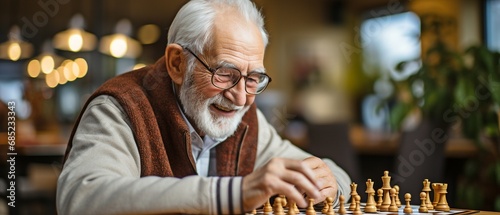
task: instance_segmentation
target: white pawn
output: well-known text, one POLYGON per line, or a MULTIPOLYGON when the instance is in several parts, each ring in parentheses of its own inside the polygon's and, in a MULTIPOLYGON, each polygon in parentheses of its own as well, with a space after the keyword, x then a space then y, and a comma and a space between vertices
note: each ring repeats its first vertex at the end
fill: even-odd
POLYGON ((355 210, 353 211, 353 215, 361 215, 362 213, 361 209, 360 208, 360 203, 361 197, 358 195, 357 195, 353 198, 355 198, 355 210))
POLYGON ((398 208, 396 202, 396 190, 393 188, 392 187, 390 191, 391 203, 388 209, 389 212, 398 212, 398 208))
POLYGON ((289 207, 287 215, 296 215, 297 213, 295 209, 295 207, 297 207, 295 202, 291 201, 287 202, 289 203, 289 207))
POLYGON ((271 213, 273 209, 270 203, 269 198, 264 205, 263 208, 263 212, 267 214, 267 213, 271 213))
POLYGON ((421 192, 420 194, 421 204, 419 208, 419 212, 422 213, 426 213, 428 212, 428 208, 426 206, 426 194, 425 192, 421 192))
POLYGON ((314 199, 310 198, 309 201, 309 205, 306 210, 306 215, 316 215, 316 212, 314 208, 314 199))
POLYGON ((324 214, 328 215, 335 215, 335 213, 333 207, 333 198, 331 197, 327 197, 326 202, 327 200, 328 208, 327 213, 324 214))
POLYGON ((322 213, 325 214, 328 212, 329 206, 329 205, 326 199, 324 201, 324 206, 322 210, 322 213))
POLYGON ((410 193, 406 193, 404 197, 405 197, 406 206, 405 207, 403 211, 405 214, 409 214, 413 213, 413 211, 410 204, 411 199, 411 195, 410 193))
POLYGON ((347 212, 345 208, 345 197, 342 195, 340 195, 339 198, 339 208, 338 213, 341 214, 346 214, 347 212))

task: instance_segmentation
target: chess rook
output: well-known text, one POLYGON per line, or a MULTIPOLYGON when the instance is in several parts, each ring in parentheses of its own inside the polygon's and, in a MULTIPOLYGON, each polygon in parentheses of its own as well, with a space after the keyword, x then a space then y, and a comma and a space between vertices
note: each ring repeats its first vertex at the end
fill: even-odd
POLYGON ((438 202, 439 202, 439 186, 443 186, 442 185, 441 183, 432 183, 432 188, 434 193, 433 206, 436 207, 438 202))
POLYGON ((450 211, 450 208, 447 202, 446 196, 447 192, 447 186, 449 186, 445 183, 440 186, 439 187, 439 202, 438 202, 436 207, 435 210, 447 212, 450 211))

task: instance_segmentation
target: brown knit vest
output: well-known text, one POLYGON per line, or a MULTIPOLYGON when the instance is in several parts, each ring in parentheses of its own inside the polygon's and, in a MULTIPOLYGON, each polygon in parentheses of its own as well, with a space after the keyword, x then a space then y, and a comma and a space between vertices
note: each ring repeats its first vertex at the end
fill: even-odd
MULTIPOLYGON (((99 95, 109 95, 115 98, 123 108, 130 122, 136 144, 140 155, 141 169, 141 177, 150 175, 182 177, 190 175, 197 175, 195 161, 192 155, 189 129, 178 108, 172 87, 172 83, 165 66, 165 59, 161 58, 155 65, 147 67, 121 75, 111 79, 102 85, 88 100, 82 109, 85 110, 90 102, 99 95)), ((243 176, 253 172, 257 148, 258 125, 255 104, 253 104, 243 118, 235 133, 216 147, 217 161, 217 171, 219 176, 243 176)), ((65 162, 72 148, 73 138, 82 117, 83 110, 76 122, 70 137, 64 160, 65 162)))

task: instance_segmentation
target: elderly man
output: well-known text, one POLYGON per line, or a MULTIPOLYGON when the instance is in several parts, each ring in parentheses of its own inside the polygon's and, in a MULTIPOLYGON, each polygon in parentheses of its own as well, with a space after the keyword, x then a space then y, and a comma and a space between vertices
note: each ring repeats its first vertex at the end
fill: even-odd
POLYGON ((58 182, 57 205, 59 214, 133 214, 172 213, 235 214, 247 212, 259 207, 271 197, 277 194, 283 194, 303 208, 308 205, 303 195, 320 203, 327 197, 335 198, 340 194, 348 195, 350 179, 345 172, 330 160, 322 160, 299 149, 286 140, 281 139, 254 104, 255 96, 265 90, 271 79, 266 73, 263 63, 265 48, 268 42, 261 15, 250 0, 192 0, 181 8, 170 27, 165 55, 154 65, 113 78, 100 87, 89 99, 72 133, 65 158, 65 163, 58 182))

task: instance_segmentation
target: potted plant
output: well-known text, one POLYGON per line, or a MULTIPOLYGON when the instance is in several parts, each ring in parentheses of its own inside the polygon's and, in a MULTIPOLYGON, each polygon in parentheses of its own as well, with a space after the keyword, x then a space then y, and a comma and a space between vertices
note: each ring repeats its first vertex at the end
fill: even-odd
MULTIPOLYGON (((472 140, 478 149, 478 154, 466 162, 463 175, 457 183, 457 207, 491 210, 500 211, 500 134, 499 130, 500 106, 500 53, 491 51, 482 46, 474 46, 461 53, 449 49, 444 43, 437 41, 433 47, 429 48, 421 62, 421 67, 405 81, 394 82, 398 91, 391 113, 390 123, 393 128, 399 128, 409 113, 419 112, 423 119, 430 121, 438 127, 445 128, 460 126, 463 135, 472 140)), ((397 65, 397 70, 403 70, 418 60, 410 62, 403 62, 397 65)))

